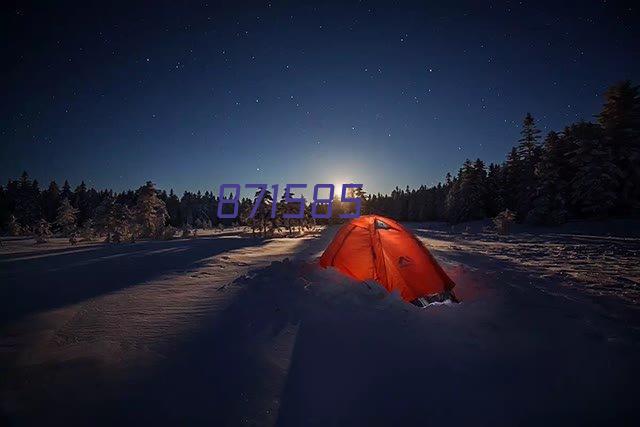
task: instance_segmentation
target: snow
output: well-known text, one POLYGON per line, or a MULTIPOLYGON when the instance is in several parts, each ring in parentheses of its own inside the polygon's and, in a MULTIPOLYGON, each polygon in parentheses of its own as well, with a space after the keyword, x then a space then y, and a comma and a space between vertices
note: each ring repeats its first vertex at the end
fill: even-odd
POLYGON ((611 289, 622 277, 637 281, 638 237, 587 232, 589 228, 543 230, 521 229, 508 236, 495 236, 482 223, 452 228, 439 224, 410 224, 456 282, 461 303, 414 307, 372 282, 356 283, 331 269, 319 269, 314 263, 337 230, 333 226, 320 235, 294 239, 258 239, 226 233, 190 239, 72 247, 56 241, 39 248, 25 240, 3 241, 5 253, 0 256, 0 409, 8 421, 19 423, 135 423, 239 425, 397 425, 410 424, 537 425, 541 423, 596 424, 637 421, 633 391, 640 378, 638 366, 640 326, 633 283, 625 293, 611 289), (618 261, 603 257, 604 266, 591 266, 587 259, 611 250, 618 261), (613 271, 616 278, 603 280, 604 273, 613 271))

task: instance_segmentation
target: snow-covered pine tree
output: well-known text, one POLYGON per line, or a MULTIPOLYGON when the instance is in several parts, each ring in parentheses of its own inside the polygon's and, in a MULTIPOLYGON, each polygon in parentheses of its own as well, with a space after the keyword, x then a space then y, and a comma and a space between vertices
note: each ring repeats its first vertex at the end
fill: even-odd
POLYGON ((139 188, 135 211, 142 237, 156 237, 161 238, 163 229, 166 223, 168 215, 165 203, 159 198, 152 182, 148 181, 145 185, 139 188))
POLYGON ((306 199, 303 196, 304 213, 304 217, 300 227, 300 231, 307 230, 315 230, 317 224, 317 220, 313 217, 312 212, 312 208, 310 203, 307 203, 306 199))
POLYGON ((76 222, 77 218, 78 210, 71 205, 69 199, 64 198, 61 202, 57 210, 56 220, 56 224, 60 229, 63 236, 67 237, 76 230, 76 222))
POLYGON ((128 237, 133 238, 135 234, 134 228, 136 225, 134 221, 134 215, 127 205, 120 203, 114 203, 111 208, 108 219, 108 234, 111 235, 111 240, 115 243, 119 243, 128 237))
POLYGON ((93 241, 95 236, 94 223, 95 222, 91 219, 87 219, 82 226, 79 233, 80 238, 84 241, 93 241))
POLYGON ((515 213, 507 209, 498 214, 493 220, 495 226, 499 234, 508 234, 513 223, 515 219, 515 213))
POLYGON ((184 238, 188 238, 192 236, 192 230, 188 223, 184 223, 181 230, 181 237, 184 238))
POLYGON ((36 224, 34 228, 34 234, 36 243, 46 243, 51 235, 51 231, 49 223, 44 219, 40 219, 36 224))
MULTIPOLYGON (((268 233, 272 232, 276 227, 275 219, 271 219, 271 208, 273 203, 274 203, 272 194, 267 188, 261 203, 258 207, 254 217, 254 221, 261 233, 263 237, 266 237, 268 233)), ((254 204, 256 201, 260 194, 260 190, 257 190, 254 196, 254 204)))
POLYGON ((569 154, 571 167, 575 173, 571 182, 571 195, 572 201, 582 214, 588 217, 605 217, 616 204, 618 196, 616 192, 620 171, 613 161, 613 156, 611 148, 603 142, 602 132, 600 126, 587 122, 581 122, 570 126, 564 131, 564 137, 574 148, 569 154))
MULTIPOLYGON (((276 222, 278 227, 282 227, 286 229, 290 237, 293 233, 293 228, 302 221, 302 219, 288 218, 283 217, 286 214, 293 214, 298 212, 299 206, 296 204, 290 204, 285 201, 287 194, 284 190, 281 199, 278 203, 277 209, 276 222)), ((294 193, 290 192, 289 196, 294 198, 294 193)))
POLYGON ((640 100, 639 87, 632 85, 630 81, 625 81, 610 87, 605 93, 605 103, 601 112, 598 116, 598 122, 602 128, 604 140, 607 146, 612 150, 613 160, 620 171, 617 206, 621 213, 629 213, 635 208, 640 208, 640 100))
POLYGON ((18 236, 22 234, 22 228, 16 219, 15 215, 11 214, 9 218, 7 226, 8 228, 8 232, 10 236, 18 236))
POLYGON ((111 191, 104 193, 101 201, 97 207, 95 211, 94 223, 95 231, 100 235, 107 234, 111 231, 109 229, 110 223, 110 218, 111 212, 115 203, 115 199, 111 191))

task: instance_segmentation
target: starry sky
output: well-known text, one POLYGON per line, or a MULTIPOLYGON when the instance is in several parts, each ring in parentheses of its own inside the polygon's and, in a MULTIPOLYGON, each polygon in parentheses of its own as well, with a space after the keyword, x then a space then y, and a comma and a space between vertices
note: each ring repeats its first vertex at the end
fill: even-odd
POLYGON ((26 170, 45 187, 51 179, 117 190, 136 188, 151 179, 162 189, 216 191, 220 183, 363 183, 367 192, 387 192, 396 187, 437 184, 448 171, 455 172, 467 157, 500 162, 517 139, 524 114, 531 111, 543 131, 557 130, 578 119, 592 120, 602 104, 602 94, 608 85, 624 79, 640 80, 639 6, 620 2, 443 2, 277 2, 64 2, 4 3, 0 27, 2 38, 2 103, 0 119, 0 181, 5 182, 26 170))

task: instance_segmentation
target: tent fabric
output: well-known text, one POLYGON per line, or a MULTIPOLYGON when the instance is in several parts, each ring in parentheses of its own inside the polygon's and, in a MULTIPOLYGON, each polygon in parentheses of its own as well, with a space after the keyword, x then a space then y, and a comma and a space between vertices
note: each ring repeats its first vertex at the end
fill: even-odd
POLYGON ((413 301, 418 298, 450 292, 455 285, 447 275, 421 241, 399 223, 391 219, 377 215, 366 215, 355 219, 344 225, 338 232, 319 260, 319 264, 325 268, 330 266, 359 281, 374 280, 380 283, 390 292, 397 291, 404 300, 413 301))

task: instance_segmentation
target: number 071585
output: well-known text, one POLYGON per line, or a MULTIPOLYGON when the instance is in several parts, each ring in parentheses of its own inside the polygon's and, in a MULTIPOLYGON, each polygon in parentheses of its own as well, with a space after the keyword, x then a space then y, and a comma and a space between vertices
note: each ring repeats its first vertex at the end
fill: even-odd
MULTIPOLYGON (((245 189, 256 189, 256 196, 250 212, 248 218, 253 219, 260 211, 261 215, 269 214, 270 218, 275 218, 277 213, 279 185, 275 184, 270 186, 272 190, 268 190, 269 185, 260 183, 243 184, 245 189)), ((233 219, 239 216, 241 184, 221 184, 219 190, 219 199, 217 213, 218 218, 225 219, 233 219), (225 193, 230 191, 231 196, 226 198, 225 193), (232 209, 224 207, 232 205, 232 209)), ((315 184, 313 188, 313 200, 311 204, 311 217, 317 219, 330 218, 332 214, 332 202, 334 198, 335 189, 333 184, 315 184), (320 198, 319 192, 323 189, 328 190, 329 196, 320 198), (327 208, 319 210, 320 205, 327 208)), ((305 213, 306 201, 304 197, 293 197, 295 190, 307 189, 307 184, 285 184, 283 201, 288 207, 298 205, 298 210, 288 209, 281 215, 286 219, 304 218, 305 213)), ((340 202, 354 204, 354 213, 339 214, 339 218, 356 218, 360 216, 361 208, 361 198, 348 194, 349 190, 363 189, 363 184, 342 184, 340 202)))

